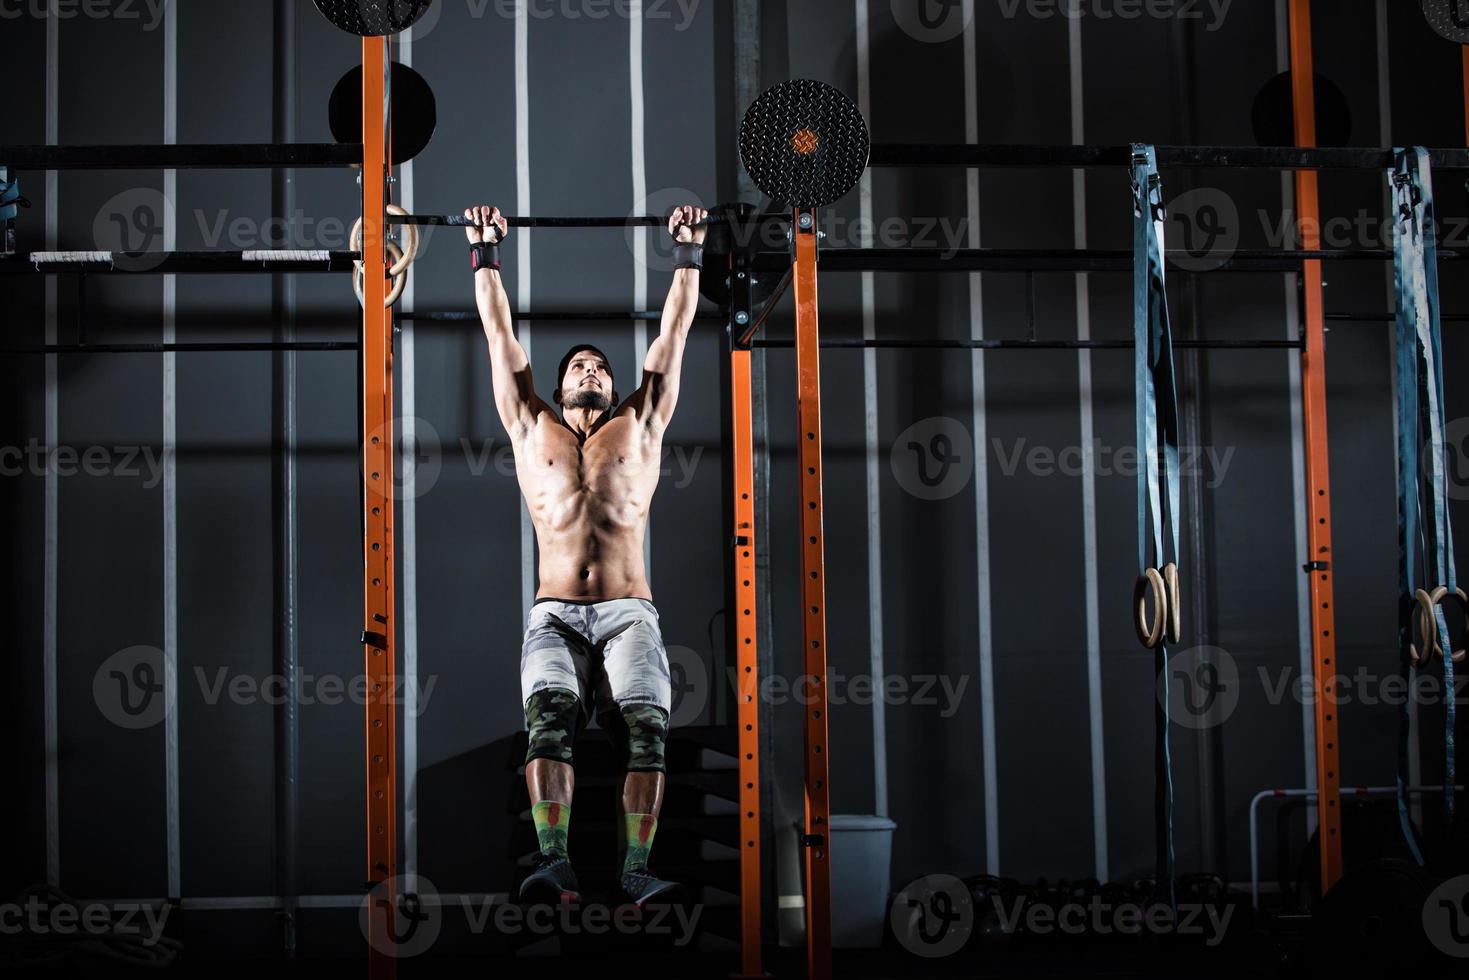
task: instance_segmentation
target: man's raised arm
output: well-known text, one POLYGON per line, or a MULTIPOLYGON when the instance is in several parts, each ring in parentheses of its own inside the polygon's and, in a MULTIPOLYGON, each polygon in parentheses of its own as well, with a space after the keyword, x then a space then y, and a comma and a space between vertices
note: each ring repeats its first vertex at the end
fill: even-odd
POLYGON ((501 280, 497 245, 505 236, 508 226, 497 207, 481 206, 465 210, 465 216, 474 223, 466 229, 472 249, 476 301, 487 343, 492 369, 492 384, 497 409, 508 433, 515 442, 528 428, 543 402, 535 395, 528 355, 515 337, 511 308, 501 280))
POLYGON ((706 231, 702 224, 707 219, 708 211, 691 205, 675 209, 669 220, 669 231, 676 239, 675 254, 677 267, 662 313, 659 337, 650 345, 645 359, 642 385, 637 393, 639 417, 660 430, 668 424, 676 405, 683 357, 688 333, 694 321, 698 303, 701 254, 706 231))

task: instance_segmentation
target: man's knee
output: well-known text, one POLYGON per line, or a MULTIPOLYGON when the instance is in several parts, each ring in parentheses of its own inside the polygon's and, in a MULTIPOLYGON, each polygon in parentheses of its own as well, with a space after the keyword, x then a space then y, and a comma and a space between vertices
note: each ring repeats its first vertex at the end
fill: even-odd
POLYGON ((572 762, 572 749, 579 721, 579 698, 568 690, 549 688, 535 692, 526 702, 525 710, 529 734, 527 764, 536 759, 548 759, 569 764, 572 762))
POLYGON ((625 770, 629 772, 666 772, 665 749, 668 727, 668 714, 660 706, 648 704, 631 704, 621 706, 619 710, 621 724, 616 727, 616 733, 622 742, 620 746, 625 770))

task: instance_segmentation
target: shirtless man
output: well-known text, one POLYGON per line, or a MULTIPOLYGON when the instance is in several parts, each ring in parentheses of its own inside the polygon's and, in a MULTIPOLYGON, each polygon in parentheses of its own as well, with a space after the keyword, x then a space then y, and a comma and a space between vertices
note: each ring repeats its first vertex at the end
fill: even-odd
POLYGON ((535 528, 540 554, 538 595, 528 615, 521 660, 521 695, 529 730, 526 776, 540 848, 539 861, 520 887, 522 901, 577 901, 580 893, 566 852, 573 789, 572 747, 577 734, 594 712, 620 748, 624 768, 617 795, 626 848, 620 884, 624 898, 639 905, 659 897, 669 900, 678 887, 653 875, 647 865, 665 787, 664 746, 672 700, 668 664, 644 564, 644 538, 651 499, 658 483, 662 440, 676 403, 685 344, 696 310, 706 210, 689 205, 674 210, 667 227, 676 240, 674 277, 662 315, 659 335, 646 352, 641 386, 619 401, 608 359, 591 345, 575 345, 560 362, 551 405, 537 396, 527 355, 514 335, 512 311, 501 281, 497 245, 508 229, 498 209, 485 206, 466 210, 477 303, 488 344, 496 405, 513 447, 517 476, 535 528))

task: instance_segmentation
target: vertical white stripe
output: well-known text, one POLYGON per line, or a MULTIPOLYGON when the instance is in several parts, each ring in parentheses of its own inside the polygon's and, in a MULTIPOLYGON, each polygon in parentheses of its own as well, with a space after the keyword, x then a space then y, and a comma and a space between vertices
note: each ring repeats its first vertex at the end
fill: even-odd
MULTIPOLYGON (((1390 38, 1387 15, 1386 0, 1378 0, 1376 5, 1377 61, 1380 146, 1393 147, 1391 116, 1390 38)), ((1409 721, 1408 746, 1408 783, 1421 786, 1421 748, 1419 732, 1419 705, 1414 688, 1407 702, 1409 721)), ((1399 407, 1396 380, 1397 361, 1394 323, 1390 323, 1387 334, 1389 377, 1394 380, 1390 387, 1393 420, 1397 419, 1399 407)), ((1386 309, 1396 310, 1395 271, 1391 265, 1383 268, 1387 301, 1386 309)), ((1418 826, 1422 827, 1422 796, 1414 796, 1410 801, 1411 814, 1418 826)), ((1382 191, 1384 214, 1393 215, 1392 192, 1384 179, 1382 191)), ((1392 430, 1395 463, 1400 452, 1397 427, 1395 423, 1392 430)))
MULTIPOLYGON (((1301 351, 1286 351, 1291 429, 1292 478, 1296 567, 1302 567, 1309 559, 1305 441, 1302 398, 1301 351)), ((1309 580, 1305 574, 1297 576, 1297 621, 1298 669, 1302 678, 1314 677, 1309 580)), ((1308 698, 1303 700, 1301 709, 1304 785, 1314 786, 1316 779, 1314 709, 1308 698)), ((1300 335, 1297 274, 1287 272, 1283 277, 1287 339, 1298 340, 1300 335)), ((1288 0, 1276 0, 1277 71, 1290 70, 1288 0)), ((1293 215, 1295 202, 1293 173, 1281 173, 1281 200, 1285 213, 1293 215)), ((1306 812, 1308 834, 1317 826, 1317 808, 1311 803, 1306 812)))
MULTIPOLYGON (((645 154, 645 127, 643 13, 641 0, 628 0, 631 131, 631 166, 634 208, 639 214, 647 210, 647 176, 645 154)), ((648 304, 648 264, 649 228, 634 228, 633 232, 634 250, 634 311, 644 311, 648 304)), ((639 384, 648 347, 647 320, 635 320, 634 325, 634 381, 639 384)), ((651 514, 645 526, 644 553, 646 576, 651 588, 652 575, 651 514)))
MULTIPOLYGON (((974 456, 978 633, 982 711, 982 743, 985 813, 986 873, 1000 875, 1000 849, 997 747, 993 662, 992 605, 989 516, 986 393, 983 350, 971 351, 973 452, 974 456)), ((964 32, 966 142, 977 143, 979 139, 977 45, 974 0, 963 0, 964 32)), ((970 167, 966 172, 968 248, 981 248, 980 219, 981 208, 979 170, 970 167)), ((981 272, 968 274, 971 340, 984 339, 983 284, 981 272)))
MULTIPOLYGON (((60 886, 58 718, 57 695, 57 590, 59 485, 51 455, 59 444, 59 403, 57 354, 46 354, 44 368, 44 421, 47 462, 44 478, 43 531, 43 659, 47 880, 52 886, 60 886)), ((56 0, 49 0, 46 22, 46 85, 45 138, 48 145, 59 144, 59 19, 56 0)), ((57 250, 59 171, 46 171, 45 241, 47 250, 57 250)), ((45 276, 45 345, 57 344, 57 276, 45 276)))
MULTIPOLYGON (((396 363, 401 401, 400 417, 401 439, 400 471, 404 473, 398 553, 399 591, 403 608, 399 638, 403 655, 402 674, 407 697, 402 716, 403 837, 402 872, 410 877, 417 875, 418 837, 418 774, 417 729, 419 697, 419 648, 418 639, 416 502, 417 498, 416 325, 411 321, 401 321, 396 363)), ((400 204, 408 213, 415 213, 414 161, 401 164, 399 176, 400 204)), ((401 34, 397 60, 406 67, 413 67, 413 27, 401 34)), ((416 277, 409 274, 402 301, 403 309, 416 310, 416 277)))
MULTIPOLYGON (((517 214, 524 216, 531 213, 529 150, 529 128, 528 39, 529 13, 527 0, 518 0, 516 8, 515 41, 516 164, 517 178, 517 214)), ((534 600, 536 590, 535 571, 535 537, 528 509, 522 495, 520 500, 521 534, 521 571, 523 607, 529 609, 534 600)), ((517 306, 521 312, 529 311, 531 302, 531 228, 517 229, 517 306)), ((517 330, 519 340, 529 356, 532 346, 532 331, 530 321, 520 321, 517 330)))
MULTIPOLYGON (((1095 461, 1091 455, 1094 444, 1094 415, 1091 350, 1078 349, 1078 393, 1081 443, 1087 464, 1083 469, 1082 482, 1083 549, 1087 651, 1088 701, 1092 796, 1093 841, 1096 879, 1110 881, 1109 868, 1103 689, 1101 668, 1095 461)), ((1085 142, 1084 84, 1081 18, 1072 18, 1069 23, 1071 142, 1079 146, 1085 142)), ((1087 204, 1085 171, 1079 168, 1072 172, 1074 246, 1079 249, 1087 248, 1087 204)), ((1075 276, 1077 339, 1090 340, 1089 279, 1085 272, 1075 276)))
MULTIPOLYGON (((163 526, 163 568, 164 704, 171 706, 165 717, 166 816, 168 885, 171 898, 181 896, 178 699, 177 694, 178 630, 178 599, 177 550, 178 532, 176 456, 177 398, 176 353, 166 352, 162 356, 163 526)), ((164 36, 164 144, 173 145, 178 143, 178 114, 177 3, 165 5, 164 36)), ((163 191, 166 204, 164 219, 164 249, 169 252, 177 248, 176 208, 177 194, 177 170, 165 170, 163 191)), ((177 282, 174 274, 163 275, 162 318, 162 339, 165 344, 176 341, 177 282)))
MULTIPOLYGON (((865 478, 867 497, 866 525, 868 546, 867 565, 870 650, 870 675, 875 678, 885 677, 881 516, 879 428, 878 422, 880 391, 877 375, 876 349, 868 348, 863 351, 865 461, 865 478)), ((885 699, 874 698, 872 704, 874 813, 879 816, 889 816, 889 797, 885 699)), ((856 0, 857 83, 859 108, 864 118, 871 119, 871 57, 868 0, 856 0)), ((859 181, 861 248, 872 248, 873 197, 872 172, 868 168, 859 181)), ((864 340, 875 338, 875 274, 864 270, 861 285, 864 340)))

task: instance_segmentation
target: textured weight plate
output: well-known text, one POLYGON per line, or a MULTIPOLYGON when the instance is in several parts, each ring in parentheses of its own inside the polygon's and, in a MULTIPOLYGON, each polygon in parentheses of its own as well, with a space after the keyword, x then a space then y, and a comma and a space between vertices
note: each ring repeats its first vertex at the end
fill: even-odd
POLYGON ((796 79, 773 86, 761 95, 746 112, 739 131, 739 146, 742 163, 756 185, 774 200, 795 208, 813 208, 829 204, 853 189, 866 168, 871 141, 866 124, 856 104, 836 88, 816 80, 796 79))
POLYGON ((1431 27, 1439 34, 1449 40, 1462 44, 1469 44, 1469 0, 1423 0, 1422 4, 1425 15, 1431 27))
POLYGON ((314 0, 317 9, 335 26, 344 31, 361 36, 385 36, 400 33, 418 20, 431 4, 433 0, 314 0))

